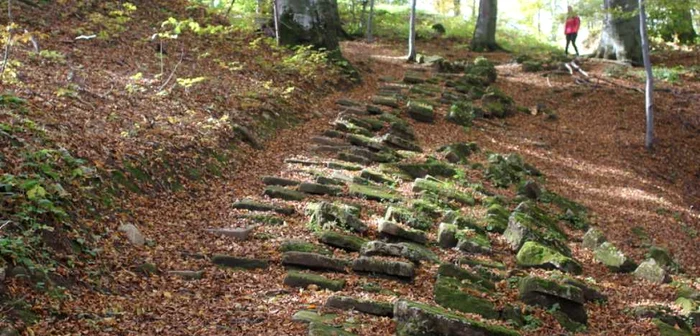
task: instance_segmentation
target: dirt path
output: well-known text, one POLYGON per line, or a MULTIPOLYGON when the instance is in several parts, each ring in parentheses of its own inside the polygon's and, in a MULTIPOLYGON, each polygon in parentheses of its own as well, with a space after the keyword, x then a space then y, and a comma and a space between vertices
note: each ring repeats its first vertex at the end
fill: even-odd
MULTIPOLYGON (((308 324, 293 321, 295 312, 320 309, 333 293, 317 289, 319 285, 295 287, 284 284, 290 273, 281 264, 280 246, 290 239, 300 239, 320 247, 318 236, 308 228, 305 207, 313 201, 344 202, 362 207, 360 218, 368 227, 368 231, 357 236, 373 240, 383 236, 377 231, 388 205, 359 197, 351 188, 359 184, 360 168, 381 169, 377 162, 328 167, 327 162, 341 162, 311 151, 315 137, 332 128, 339 111, 349 109, 335 104, 340 97, 357 100, 362 112, 374 93, 396 87, 378 80, 386 75, 401 80, 405 66, 387 57, 384 61, 370 60, 370 55, 398 56, 394 51, 355 43, 346 46, 346 55, 355 62, 365 62, 372 71, 360 88, 330 96, 315 107, 317 116, 299 126, 279 132, 261 151, 246 150, 239 161, 236 174, 222 183, 189 190, 170 197, 136 196, 132 217, 140 219, 136 224, 151 242, 140 248, 131 247, 122 236, 115 235, 104 242, 106 254, 117 257, 113 266, 105 266, 105 274, 98 277, 98 287, 62 304, 63 318, 47 319, 35 328, 38 334, 65 334, 80 331, 98 335, 225 335, 306 335, 308 324), (262 196, 262 176, 276 176, 297 181, 319 181, 331 178, 341 181, 342 187, 323 185, 327 193, 343 192, 338 195, 301 194, 303 201, 283 201, 262 196), (295 209, 293 214, 273 216, 285 222, 280 225, 254 223, 247 210, 231 206, 244 197, 295 209), (232 270, 221 265, 241 263, 240 259, 211 258, 215 255, 268 261, 248 271, 232 270), (229 228, 246 229, 256 225, 244 240, 210 233, 207 229, 229 228), (194 281, 171 271, 193 271, 194 281), (308 161, 299 163, 284 162, 291 157, 308 161)), ((670 225, 680 225, 657 209, 682 212, 681 221, 692 217, 682 196, 676 193, 692 172, 688 171, 676 182, 663 184, 659 178, 650 181, 651 171, 641 175, 634 165, 652 163, 659 167, 668 156, 628 161, 641 153, 630 138, 639 128, 627 123, 612 128, 632 131, 612 133, 610 119, 595 119, 575 108, 583 103, 575 98, 559 99, 562 95, 519 80, 530 77, 518 75, 497 81, 497 85, 524 107, 545 100, 560 115, 557 122, 548 122, 539 117, 519 115, 506 119, 479 121, 469 131, 443 120, 449 105, 435 107, 435 123, 422 123, 405 118, 426 154, 407 155, 407 162, 418 162, 444 144, 474 140, 482 150, 519 153, 542 170, 547 180, 546 187, 587 205, 608 238, 638 261, 643 259, 642 242, 630 238, 631 221, 643 229, 647 239, 670 248, 691 274, 698 275, 694 257, 683 253, 683 247, 698 250, 698 237, 691 237, 670 225)), ((631 274, 615 274, 593 260, 592 253, 579 247, 583 232, 568 232, 573 256, 583 264, 583 277, 594 277, 609 301, 604 305, 586 303, 589 333, 608 331, 624 334, 654 334, 653 325, 621 313, 621 308, 646 301, 669 303, 675 293, 668 285, 640 285, 631 274)), ((342 295, 387 302, 401 298, 434 304, 434 286, 438 265, 424 260, 416 265, 411 283, 367 276, 359 272, 322 272, 330 280, 344 280, 342 295)), ((542 270, 515 270, 513 255, 500 234, 491 232, 486 236, 495 253, 484 256, 431 246, 431 253, 442 262, 452 262, 465 257, 502 263, 512 271, 485 270, 503 278, 510 274, 545 276, 542 270)), ((361 335, 393 334, 397 324, 389 317, 343 312, 324 321, 361 335)), ((483 294, 499 308, 517 301, 517 290, 500 280, 497 295, 483 294)), ((522 333, 548 335, 564 332, 553 317, 540 308, 535 314, 545 324, 535 331, 522 333)), ((406 198, 406 207, 421 196, 411 188, 413 179, 395 184, 397 197, 406 198)), ((468 181, 477 181, 511 199, 513 192, 492 188, 479 170, 468 170, 468 181)), ((357 252, 327 248, 335 259, 352 260, 352 270, 360 256, 357 252)), ((586 92, 586 104, 603 104, 607 91, 586 92)), ((437 240, 437 226, 420 235, 433 242, 437 240)), ((354 142, 356 152, 371 156, 373 144, 363 144, 360 151, 354 142)), ((410 95, 410 85, 398 88, 398 96, 410 95)), ((372 136, 390 132, 387 121, 372 136)), ((612 113, 604 116, 622 122, 626 117, 612 113)), ((348 147, 349 132, 337 141, 348 147)), ((473 186, 459 186, 458 192, 472 191, 473 186)), ((394 263, 403 259, 395 256, 381 260, 394 263)), ((485 208, 466 210, 484 216, 485 208)), ((378 184, 376 188, 390 192, 389 186, 378 184)), ((474 161, 486 164, 484 154, 474 161)), ((618 113, 633 113, 619 106, 618 113)), ((488 322, 506 326, 505 320, 488 322)), ((699 229, 696 222, 686 223, 692 228, 699 229)), ((382 118, 360 115, 374 121, 382 118)), ((122 218, 107 219, 122 224, 122 218)), ((478 321, 483 317, 471 314, 478 321)))

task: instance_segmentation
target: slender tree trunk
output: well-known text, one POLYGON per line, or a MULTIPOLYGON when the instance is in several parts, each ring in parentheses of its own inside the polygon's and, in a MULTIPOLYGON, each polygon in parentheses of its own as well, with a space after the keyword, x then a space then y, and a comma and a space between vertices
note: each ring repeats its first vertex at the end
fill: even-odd
POLYGON ((373 31, 373 24, 374 6, 375 0, 370 0, 370 5, 368 18, 367 22, 366 33, 367 42, 372 44, 373 40, 373 35, 372 37, 373 31))
POLYGON ((637 65, 642 64, 642 51, 640 29, 639 7, 637 0, 604 0, 605 15, 604 24, 599 47, 594 56, 598 58, 610 59, 627 62, 637 65))
POLYGON ((277 45, 280 45, 280 36, 279 21, 279 17, 277 0, 272 0, 272 8, 274 23, 275 34, 275 38, 277 45))
POLYGON ((415 42, 416 36, 415 32, 416 16, 416 10, 417 0, 412 0, 409 28, 409 38, 408 42, 409 46, 408 53, 408 58, 407 56, 409 62, 416 62, 416 49, 415 42))
POLYGON ((474 51, 493 51, 501 49, 499 45, 496 42, 495 36, 496 32, 497 14, 497 0, 481 0, 479 8, 479 13, 473 38, 471 42, 471 49, 474 51))
POLYGON ((364 26, 366 23, 366 18, 368 1, 366 0, 362 0, 362 7, 359 25, 357 26, 359 27, 358 31, 362 31, 360 29, 364 28, 364 26))
POLYGON ((477 0, 472 0, 472 7, 471 18, 472 20, 476 20, 477 18, 477 0))
POLYGON ((645 146, 647 149, 651 149, 654 141, 654 113, 653 109, 654 105, 653 99, 654 81, 648 41, 647 30, 646 15, 644 3, 645 0, 639 0, 640 24, 640 35, 642 47, 643 60, 646 72, 646 127, 645 146))
POLYGON ((461 15, 461 0, 453 0, 454 10, 454 16, 456 17, 460 17, 461 15))
POLYGON ((255 10, 256 14, 261 14, 262 8, 262 0, 256 0, 256 8, 255 10))
POLYGON ((683 13, 678 14, 676 21, 674 26, 678 28, 678 30, 676 33, 680 42, 688 45, 693 44, 698 36, 694 28, 693 23, 693 17, 691 11, 691 6, 689 5, 687 9, 685 8, 683 9, 683 13))

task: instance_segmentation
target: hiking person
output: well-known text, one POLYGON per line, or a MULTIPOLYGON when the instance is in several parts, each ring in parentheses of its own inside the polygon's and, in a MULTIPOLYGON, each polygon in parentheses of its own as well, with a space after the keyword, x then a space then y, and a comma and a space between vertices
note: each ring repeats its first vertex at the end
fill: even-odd
POLYGON ((574 12, 571 6, 568 6, 568 10, 567 17, 565 25, 566 45, 565 54, 569 55, 568 54, 569 44, 573 45, 573 47, 576 52, 576 56, 580 56, 576 44, 576 40, 577 36, 580 26, 580 19, 574 12))

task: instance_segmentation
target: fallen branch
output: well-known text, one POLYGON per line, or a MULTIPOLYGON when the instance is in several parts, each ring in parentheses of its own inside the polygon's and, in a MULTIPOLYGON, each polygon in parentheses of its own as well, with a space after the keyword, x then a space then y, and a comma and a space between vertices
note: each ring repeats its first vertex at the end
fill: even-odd
POLYGON ((176 72, 179 66, 182 62, 184 57, 184 47, 183 45, 180 58, 178 62, 175 66, 173 70, 170 74, 166 81, 157 89, 158 92, 162 91, 162 90, 170 81, 176 72))

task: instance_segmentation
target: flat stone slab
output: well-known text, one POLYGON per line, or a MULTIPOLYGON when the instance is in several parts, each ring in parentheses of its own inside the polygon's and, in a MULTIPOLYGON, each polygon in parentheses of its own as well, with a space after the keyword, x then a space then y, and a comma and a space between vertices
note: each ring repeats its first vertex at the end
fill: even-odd
POLYGON ((307 288, 311 285, 315 285, 320 289, 327 289, 333 291, 338 291, 342 290, 345 285, 345 280, 333 280, 323 276, 315 274, 308 273, 294 272, 293 271, 288 273, 284 280, 284 284, 288 286, 293 287, 307 288))
POLYGON ((352 267, 353 271, 378 275, 382 275, 411 280, 415 275, 415 268, 413 264, 404 262, 390 261, 364 257, 360 257, 353 262, 352 267))
POLYGON ((380 241, 371 241, 362 246, 361 255, 368 256, 392 256, 405 258, 415 263, 418 263, 422 261, 439 262, 439 258, 431 251, 425 247, 409 243, 399 243, 397 244, 387 243, 380 241))
POLYGON ((234 203, 233 206, 234 209, 242 209, 252 211, 271 212, 275 212, 280 214, 289 215, 293 214, 295 212, 294 208, 290 207, 283 207, 265 203, 258 202, 248 198, 247 198, 234 203))
POLYGON ((223 255, 214 255, 211 259, 212 263, 220 266, 233 268, 252 269, 264 269, 268 267, 268 261, 263 259, 254 259, 237 257, 233 256, 223 255))
POLYGON ((262 179, 263 183, 267 185, 284 186, 296 186, 300 184, 300 182, 295 180, 287 179, 279 177, 271 176, 263 176, 262 179))
POLYGON ((582 290, 577 287, 556 282, 551 280, 530 276, 520 280, 519 291, 520 299, 525 303, 530 305, 543 307, 549 309, 556 306, 562 312, 567 315, 570 319, 583 324, 587 324, 587 315, 584 306, 585 299, 582 290))
POLYGON ((304 182, 299 185, 298 190, 302 192, 310 194, 323 195, 329 195, 334 196, 339 194, 342 190, 341 188, 328 185, 306 182, 304 182))
POLYGON ((420 244, 424 244, 427 242, 427 238, 425 234, 421 231, 403 228, 396 223, 386 220, 380 220, 378 227, 378 232, 384 235, 387 235, 401 240, 405 240, 415 242, 420 244))
POLYGON ((306 196, 302 193, 298 191, 293 190, 278 186, 270 185, 264 188, 263 195, 273 198, 291 201, 299 201, 303 200, 306 196))
POLYGON ((396 335, 405 336, 417 336, 421 335, 442 336, 517 336, 521 334, 510 329, 504 327, 481 322, 458 315, 442 308, 401 299, 397 301, 394 306, 394 318, 397 323, 396 335))
POLYGON ((387 302, 355 299, 351 297, 339 296, 334 295, 327 299, 325 306, 326 307, 344 310, 354 310, 365 313, 378 316, 384 316, 393 317, 393 305, 387 302))
POLYGON ((348 262, 345 260, 333 258, 316 253, 291 251, 283 254, 281 262, 283 266, 291 266, 305 268, 315 270, 325 270, 345 273, 348 262))
POLYGON ((251 226, 246 228, 215 228, 207 229, 204 231, 211 233, 241 240, 247 240, 252 232, 256 226, 251 226))
POLYGON ((352 252, 359 252, 366 240, 360 237, 353 235, 348 234, 344 234, 332 231, 323 231, 319 236, 319 241, 327 245, 347 251, 352 252))

